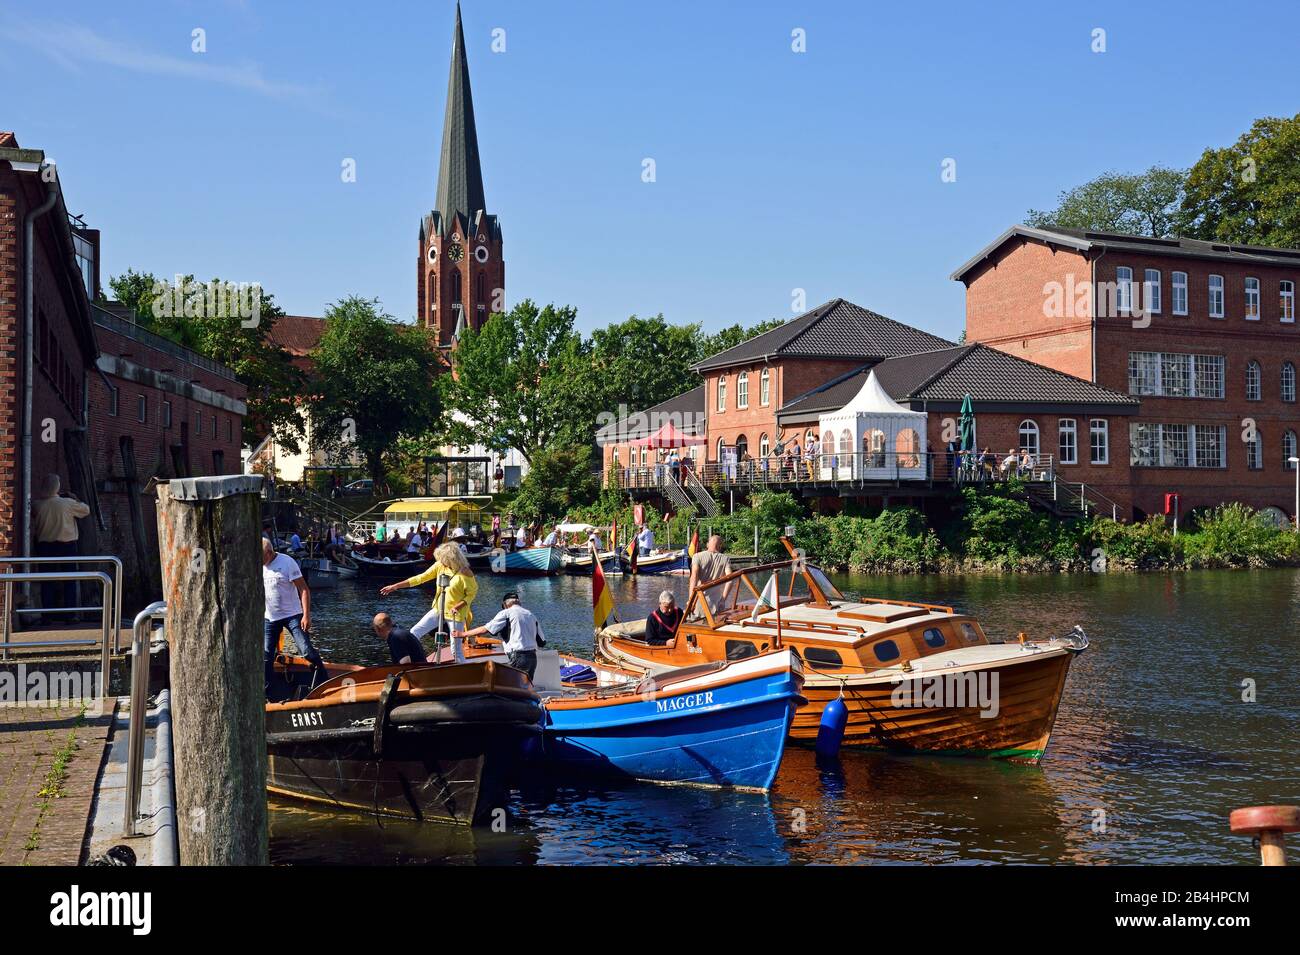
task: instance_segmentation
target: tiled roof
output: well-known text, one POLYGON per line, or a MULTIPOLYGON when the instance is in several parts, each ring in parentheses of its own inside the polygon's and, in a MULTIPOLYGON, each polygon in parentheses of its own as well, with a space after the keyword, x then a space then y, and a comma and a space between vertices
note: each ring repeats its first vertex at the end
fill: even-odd
POLYGON ((1140 403, 1133 397, 1103 388, 1090 382, 980 344, 972 344, 891 358, 844 375, 785 404, 778 412, 781 417, 799 417, 841 408, 860 390, 869 370, 874 369, 881 385, 892 398, 902 403, 941 405, 959 404, 968 393, 976 410, 1011 407, 1028 411, 1039 409, 1103 409, 1133 414, 1140 403))
POLYGON ((1300 267, 1300 250, 1206 241, 1181 237, 1163 238, 1103 232, 1061 227, 1035 228, 1015 224, 954 272, 950 277, 959 281, 1009 240, 1028 240, 1070 248, 1086 253, 1103 250, 1124 253, 1192 258, 1300 267))
POLYGON ((636 413, 601 428, 596 433, 597 444, 620 443, 626 440, 644 437, 668 421, 689 435, 699 435, 705 433, 705 388, 703 384, 658 404, 642 412, 636 413))
POLYGON ((692 367, 700 372, 782 356, 840 359, 849 358, 876 359, 953 345, 949 341, 878 314, 841 298, 837 298, 791 320, 785 324, 716 354, 692 367))
POLYGON ((18 144, 15 135, 12 131, 0 131, 0 148, 18 148, 18 144))
POLYGON ((296 357, 304 357, 316 348, 325 330, 325 319, 305 316, 284 315, 275 319, 270 331, 269 341, 296 357))

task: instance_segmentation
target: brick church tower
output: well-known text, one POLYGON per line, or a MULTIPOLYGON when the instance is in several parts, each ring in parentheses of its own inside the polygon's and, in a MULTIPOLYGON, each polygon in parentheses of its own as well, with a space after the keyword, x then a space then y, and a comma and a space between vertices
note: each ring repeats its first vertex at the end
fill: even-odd
POLYGON ((458 3, 439 167, 435 209, 421 219, 419 232, 418 289, 417 297, 420 321, 436 332, 439 345, 449 349, 464 327, 479 328, 491 313, 504 308, 504 269, 501 228, 497 217, 485 212, 485 200, 461 16, 458 3))

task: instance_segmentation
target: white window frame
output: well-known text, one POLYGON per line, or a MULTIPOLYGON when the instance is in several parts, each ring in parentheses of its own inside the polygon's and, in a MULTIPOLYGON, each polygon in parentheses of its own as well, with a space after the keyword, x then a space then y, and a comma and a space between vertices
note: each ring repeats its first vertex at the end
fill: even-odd
POLYGON ((748 398, 748 372, 742 372, 738 374, 737 385, 737 409, 747 409, 749 405, 748 398))
POLYGON ((764 407, 768 406, 770 402, 770 370, 766 367, 762 369, 760 376, 760 405, 764 407))
POLYGON ((1222 275, 1210 274, 1207 281, 1208 297, 1207 304, 1209 318, 1220 319, 1225 318, 1224 279, 1222 275))
POLYGON ((1295 364, 1290 361, 1284 361, 1280 371, 1280 392, 1282 401, 1288 403, 1294 403, 1296 399, 1297 381, 1295 364))
POLYGON ((1077 421, 1073 418, 1059 418, 1058 423, 1058 445, 1059 463, 1063 465, 1072 465, 1078 463, 1078 446, 1077 421))
POLYGON ((1295 299, 1294 282, 1289 280, 1283 280, 1279 282, 1280 322, 1285 323, 1295 323, 1295 299))
POLYGON ((726 384, 726 376, 720 375, 717 382, 716 409, 719 412, 726 412, 726 395, 727 391, 726 384))
POLYGON ((1184 316, 1188 315, 1188 273, 1175 270, 1172 274, 1171 312, 1175 315, 1184 316))
POLYGON ((1109 438, 1108 419, 1102 418, 1091 418, 1089 424, 1090 446, 1090 463, 1096 465, 1109 465, 1109 438))
POLYGON ((1261 363, 1253 359, 1247 362, 1245 374, 1245 397, 1247 401, 1256 402, 1262 401, 1262 380, 1263 376, 1261 363))
POLYGON ((1018 430, 1018 450, 1022 451, 1027 450, 1036 458, 1041 452, 1041 432, 1037 422, 1032 419, 1023 419, 1020 423, 1018 430), (1032 436, 1032 447, 1026 444, 1026 436, 1032 436))
POLYGON ((762 432, 760 436, 759 447, 760 458, 765 459, 769 457, 770 448, 769 437, 766 432, 762 432))
POLYGON ((1253 277, 1246 277, 1243 282, 1243 289, 1245 301, 1244 318, 1248 321, 1259 321, 1261 317, 1260 286, 1260 279, 1253 277))
POLYGON ((1251 438, 1247 438, 1244 442, 1246 455, 1247 470, 1257 471, 1263 469, 1263 458, 1262 449, 1263 445, 1262 432, 1256 428, 1251 438))
POLYGON ((1298 456, 1298 446, 1300 446, 1300 441, 1295 430, 1289 428, 1284 430, 1282 439, 1283 461, 1284 470, 1290 471, 1295 470, 1296 465, 1291 464, 1289 458, 1298 456))
POLYGON ((1144 269, 1143 296, 1143 306, 1146 312, 1152 314, 1160 314, 1162 309, 1161 271, 1155 269, 1144 269))
POLYGON ((1132 311, 1133 303, 1133 271, 1131 267, 1119 265, 1116 269, 1116 292, 1115 299, 1117 312, 1122 315, 1128 314, 1132 311))

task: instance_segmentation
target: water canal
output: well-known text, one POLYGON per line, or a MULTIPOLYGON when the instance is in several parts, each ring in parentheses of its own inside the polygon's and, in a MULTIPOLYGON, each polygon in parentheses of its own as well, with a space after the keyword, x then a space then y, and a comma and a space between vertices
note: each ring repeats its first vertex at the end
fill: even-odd
MULTIPOLYGON (((1093 644, 1074 664, 1049 750, 1039 768, 970 760, 891 756, 846 751, 835 768, 818 765, 811 750, 789 747, 775 789, 768 797, 638 785, 519 793, 511 831, 502 833, 323 812, 284 800, 271 803, 271 858, 275 864, 890 863, 1255 863, 1249 840, 1228 833, 1227 814, 1238 806, 1300 802, 1300 570, 1271 570, 1150 575, 837 578, 846 592, 947 603, 978 615, 992 636, 1059 634, 1080 623, 1093 644), (1242 701, 1252 685, 1256 702, 1242 701)), ((411 591, 380 599, 367 581, 316 592, 313 606, 317 643, 328 658, 378 663, 386 660, 367 623, 381 605, 408 626, 424 611, 428 597, 411 591)), ((498 605, 501 592, 515 588, 542 619, 553 646, 590 655, 590 581, 582 576, 520 581, 484 576, 475 609, 482 615, 498 605)), ((624 617, 648 609, 664 586, 685 593, 683 577, 611 578, 624 617)))

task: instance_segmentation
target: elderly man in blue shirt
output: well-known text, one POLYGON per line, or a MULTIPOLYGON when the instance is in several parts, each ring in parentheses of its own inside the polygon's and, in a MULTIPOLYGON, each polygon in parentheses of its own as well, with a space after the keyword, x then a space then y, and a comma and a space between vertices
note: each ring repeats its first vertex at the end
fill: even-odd
POLYGON ((519 594, 513 590, 503 595, 501 611, 484 625, 465 631, 463 638, 470 640, 478 636, 489 635, 501 638, 509 665, 525 672, 531 681, 535 673, 537 662, 537 648, 546 644, 538 619, 520 603, 519 594))

